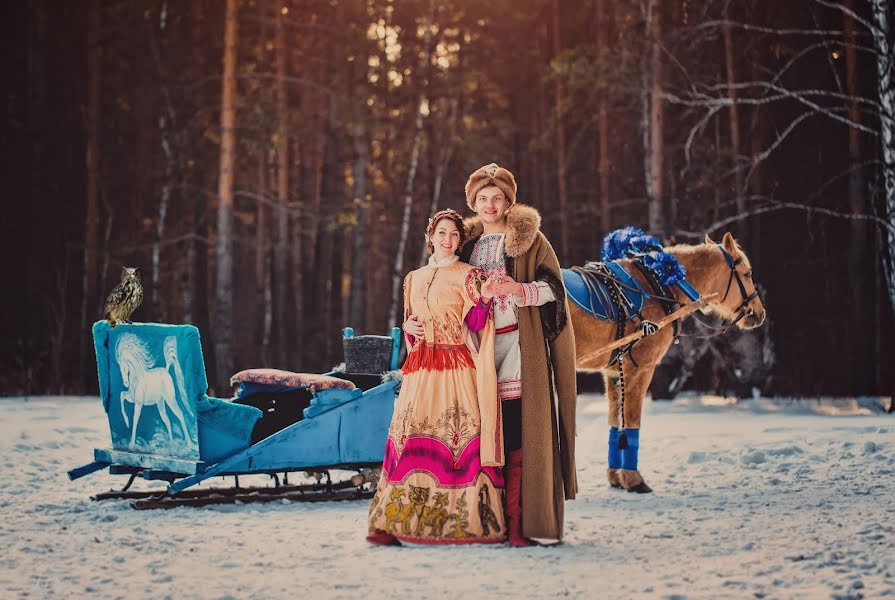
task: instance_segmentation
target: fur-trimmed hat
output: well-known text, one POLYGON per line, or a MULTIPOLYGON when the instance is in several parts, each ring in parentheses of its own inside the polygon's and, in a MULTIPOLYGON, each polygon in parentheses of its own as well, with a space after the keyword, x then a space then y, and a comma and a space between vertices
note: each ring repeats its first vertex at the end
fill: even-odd
POLYGON ((494 163, 492 163, 479 168, 471 174, 466 184, 465 189, 468 207, 474 211, 475 198, 479 191, 488 186, 493 185, 498 187, 505 195, 509 205, 513 205, 516 200, 517 185, 513 174, 505 168, 501 167, 494 163))

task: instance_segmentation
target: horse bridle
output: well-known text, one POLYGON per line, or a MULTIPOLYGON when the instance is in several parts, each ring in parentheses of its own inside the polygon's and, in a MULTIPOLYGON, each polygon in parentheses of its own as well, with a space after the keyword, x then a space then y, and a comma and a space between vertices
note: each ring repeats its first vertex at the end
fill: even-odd
POLYGON ((719 243, 718 247, 721 251, 730 269, 730 274, 725 294, 721 301, 723 303, 729 294, 732 282, 735 280, 740 290, 741 294, 742 300, 735 310, 738 314, 734 321, 727 326, 729 327, 734 325, 744 318, 754 314, 754 310, 749 306, 750 302, 759 296, 757 289, 751 294, 748 294, 740 275, 736 267, 743 262, 742 256, 734 259, 719 243))

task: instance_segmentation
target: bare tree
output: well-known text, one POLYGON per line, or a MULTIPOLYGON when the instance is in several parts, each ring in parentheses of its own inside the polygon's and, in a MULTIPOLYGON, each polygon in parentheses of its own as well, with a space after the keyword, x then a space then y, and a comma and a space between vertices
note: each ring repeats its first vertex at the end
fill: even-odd
POLYGON ((873 23, 868 25, 873 37, 877 68, 877 86, 879 98, 880 138, 882 165, 882 176, 887 220, 890 226, 886 232, 888 252, 887 285, 891 307, 895 312, 895 84, 893 71, 895 60, 890 42, 891 38, 890 19, 893 9, 891 0, 870 0, 873 14, 873 23))
MULTIPOLYGON (((602 233, 604 234, 610 231, 612 225, 611 210, 611 191, 610 182, 611 170, 609 138, 610 124, 608 114, 608 94, 604 94, 598 110, 598 160, 597 171, 599 179, 600 199, 600 216, 602 233)), ((611 20, 611 7, 607 13, 606 0, 596 0, 596 43, 598 60, 608 64, 609 59, 608 32, 608 25, 611 20)))
MULTIPOLYGON (((802 124, 813 118, 824 118, 848 127, 856 134, 868 135, 880 141, 880 168, 886 213, 882 219, 865 213, 852 214, 792 203, 780 203, 771 198, 764 198, 765 205, 748 208, 737 206, 737 215, 722 217, 706 229, 713 229, 721 223, 731 223, 773 210, 795 208, 855 220, 872 221, 882 228, 887 248, 895 248, 895 117, 895 89, 892 78, 893 64, 889 18, 892 8, 891 0, 868 0, 872 19, 863 18, 850 3, 827 0, 813 0, 816 4, 842 13, 861 26, 861 31, 856 33, 823 29, 773 28, 726 20, 701 22, 695 29, 730 28, 762 33, 769 36, 802 38, 812 40, 765 78, 749 81, 691 86, 682 94, 664 92, 665 101, 692 108, 701 108, 705 111, 690 131, 684 146, 686 159, 690 161, 692 144, 719 111, 732 105, 759 107, 780 103, 793 103, 801 109, 764 149, 751 157, 743 181, 746 186, 759 165, 773 155, 802 124), (859 51, 872 54, 877 66, 877 88, 873 98, 861 95, 851 90, 811 88, 807 89, 792 89, 785 84, 785 76, 813 51, 826 48, 830 38, 848 37, 842 42, 859 51), (879 128, 874 128, 854 116, 870 114, 879 118, 879 128), (873 41, 870 47, 864 42, 868 37, 873 41)), ((891 259, 886 262, 886 283, 891 306, 895 311, 895 263, 891 259)), ((855 169, 863 168, 867 163, 858 163, 850 168, 855 169)))
POLYGON ((744 199, 745 191, 743 187, 743 172, 738 166, 741 148, 739 107, 736 101, 737 90, 735 84, 736 78, 735 69, 733 36, 732 29, 728 20, 729 1, 724 6, 724 15, 725 21, 722 27, 724 46, 726 80, 728 97, 732 100, 728 108, 728 119, 732 160, 735 179, 735 187, 734 191, 736 205, 738 212, 743 212, 746 208, 744 199))
MULTIPOLYGON (((851 316, 853 323, 854 354, 852 384, 856 393, 869 393, 874 387, 876 361, 874 357, 876 331, 872 312, 867 308, 873 304, 872 291, 868 275, 872 273, 873 260, 868 250, 874 243, 871 229, 866 222, 855 219, 849 222, 849 263, 848 271, 851 300, 851 316)), ((843 13, 844 45, 846 73, 846 91, 851 98, 848 102, 848 119, 856 123, 862 123, 863 119, 857 98, 860 93, 858 86, 858 40, 855 29, 855 21, 848 15, 843 13)), ((867 194, 864 173, 862 169, 854 169, 849 173, 848 200, 850 213, 855 215, 868 213, 867 194)), ((862 163, 860 133, 857 129, 849 128, 847 132, 848 136, 849 160, 854 165, 862 163)), ((854 11, 855 0, 844 0, 844 7, 854 11)))
MULTIPOLYGON (((459 101, 455 98, 446 101, 449 106, 443 138, 438 146, 438 156, 435 171, 432 196, 428 214, 434 214, 440 205, 444 176, 445 172, 450 164, 455 147, 454 141, 459 101)), ((427 241, 422 242, 419 264, 424 265, 427 258, 427 241)))
POLYGON ((287 336, 284 326, 286 322, 286 298, 289 278, 287 272, 289 237, 288 186, 289 181, 288 162, 288 124, 286 110, 286 57, 284 16, 281 10, 277 7, 275 19, 276 26, 274 40, 276 67, 276 94, 277 116, 276 151, 277 203, 275 212, 276 229, 277 233, 274 251, 273 266, 273 285, 274 319, 280 326, 276 340, 276 361, 281 365, 287 362, 287 336))
MULTIPOLYGON (((181 257, 181 290, 182 318, 185 323, 198 323, 198 316, 204 312, 198 305, 197 284, 197 258, 201 255, 196 251, 197 239, 196 230, 198 206, 204 206, 204 198, 202 198, 201 169, 194 161, 192 168, 183 170, 184 189, 189 189, 183 201, 184 209, 181 216, 183 228, 187 233, 181 257), (195 185, 189 187, 190 182, 195 185)), ((190 38, 192 49, 188 73, 193 80, 198 80, 204 71, 205 61, 202 40, 202 29, 205 24, 204 6, 202 2, 193 2, 190 7, 190 38)), ((198 108, 197 122, 204 132, 210 118, 204 110, 198 108)))
MULTIPOLYGON (((425 80, 420 88, 415 114, 415 129, 404 196, 404 206, 398 243, 392 277, 391 303, 388 318, 388 323, 390 327, 397 325, 398 314, 401 303, 400 291, 404 275, 404 258, 411 222, 415 178, 418 166, 423 134, 423 112, 428 105, 427 92, 427 84, 425 80)), ((418 69, 419 76, 425 78, 431 59, 431 41, 435 10, 435 0, 430 0, 427 14, 424 23, 424 47, 418 69)))
MULTIPOLYGON (((564 262, 569 256, 568 194, 566 173, 567 165, 565 130, 563 122, 564 104, 564 92, 561 78, 556 78, 554 82, 554 96, 556 115, 555 131, 557 170, 557 188, 559 207, 560 233, 559 256, 560 262, 564 262)), ((562 50, 561 41, 560 13, 559 0, 552 0, 553 56, 558 59, 562 50)))
POLYGON ((99 214, 98 197, 99 164, 100 110, 102 51, 100 39, 101 17, 101 5, 99 0, 91 0, 88 9, 88 80, 86 166, 86 213, 84 259, 81 306, 81 338, 79 360, 79 372, 83 372, 86 359, 89 321, 87 310, 94 310, 96 303, 93 299, 97 294, 99 214))
POLYGON ((219 171, 216 258, 217 276, 215 292, 215 352, 216 374, 215 380, 222 389, 226 389, 227 379, 233 370, 232 338, 233 322, 233 254, 234 250, 233 237, 234 174, 236 146, 235 136, 237 91, 236 86, 236 67, 238 24, 237 14, 238 0, 227 0, 226 7, 221 104, 221 137, 219 171))
POLYGON ((644 7, 645 13, 645 37, 647 44, 643 65, 643 81, 641 93, 642 111, 642 129, 644 152, 644 165, 645 185, 648 202, 648 219, 650 232, 661 238, 666 237, 668 228, 662 181, 664 158, 664 117, 662 77, 662 43, 661 6, 657 0, 647 0, 644 7))
MULTIPOLYGON (((157 121, 160 137, 160 142, 164 157, 164 170, 161 186, 156 224, 156 238, 152 248, 151 263, 151 300, 155 318, 164 321, 167 316, 162 304, 159 292, 160 282, 160 260, 172 188, 175 158, 173 153, 171 129, 176 127, 176 115, 158 42, 155 34, 154 25, 149 22, 151 49, 161 83, 160 87, 163 99, 163 107, 158 110, 157 121)), ((159 30, 164 39, 167 27, 168 9, 167 2, 163 0, 160 7, 158 22, 159 30)))
POLYGON ((364 305, 366 297, 366 262, 370 217, 370 208, 367 189, 367 176, 370 159, 370 144, 367 121, 368 115, 365 104, 359 100, 354 103, 355 113, 352 128, 352 138, 355 155, 352 172, 353 180, 353 200, 355 207, 355 227, 353 233, 353 259, 351 273, 351 281, 350 304, 348 322, 352 327, 360 328, 364 326, 364 305))

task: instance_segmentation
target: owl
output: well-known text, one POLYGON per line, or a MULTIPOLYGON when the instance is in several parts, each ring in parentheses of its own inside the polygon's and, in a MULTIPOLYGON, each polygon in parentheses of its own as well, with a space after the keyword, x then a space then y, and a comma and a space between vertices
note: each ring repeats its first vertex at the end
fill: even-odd
POLYGON ((132 314, 141 304, 143 297, 143 290, 138 268, 123 267, 121 281, 110 293, 105 303, 104 316, 113 328, 120 322, 131 323, 130 318, 132 314))

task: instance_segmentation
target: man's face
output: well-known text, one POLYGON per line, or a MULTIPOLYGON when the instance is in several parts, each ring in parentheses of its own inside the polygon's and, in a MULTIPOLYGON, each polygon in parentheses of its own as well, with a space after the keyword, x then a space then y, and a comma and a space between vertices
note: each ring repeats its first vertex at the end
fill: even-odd
POLYGON ((509 207, 509 203, 501 189, 496 186, 487 186, 481 190, 476 194, 474 206, 477 214, 485 224, 498 224, 503 220, 509 207))

